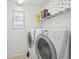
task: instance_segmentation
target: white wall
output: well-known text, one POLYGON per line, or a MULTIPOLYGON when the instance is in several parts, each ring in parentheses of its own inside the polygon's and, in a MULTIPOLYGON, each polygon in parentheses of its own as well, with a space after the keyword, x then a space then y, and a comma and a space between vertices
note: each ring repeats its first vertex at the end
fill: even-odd
POLYGON ((40 9, 39 8, 34 6, 30 6, 24 5, 23 7, 25 11, 25 29, 17 29, 16 30, 14 29, 13 31, 12 26, 12 10, 13 10, 17 9, 15 10, 19 9, 17 8, 17 4, 16 3, 8 2, 7 5, 8 6, 7 13, 7 18, 8 16, 7 23, 7 40, 8 38, 7 43, 7 53, 8 57, 11 56, 22 54, 26 54, 27 50, 28 50, 27 45, 27 32, 32 28, 36 28, 37 27, 37 23, 34 17, 36 12, 40 9))
POLYGON ((39 25, 43 26, 40 28, 49 29, 47 28, 52 29, 60 28, 63 29, 71 29, 71 13, 70 12, 62 15, 59 15, 50 19, 44 20, 45 21, 39 23, 42 23, 39 25))
MULTIPOLYGON (((59 15, 55 17, 53 17, 51 18, 46 20, 45 18, 44 21, 39 22, 38 26, 39 24, 41 27, 39 28, 50 29, 60 28, 64 29, 62 28, 67 29, 71 29, 71 11, 70 11, 64 14, 60 15, 59 15)), ((42 8, 41 9, 42 11, 45 7, 46 10, 46 7, 49 11, 50 7, 50 2, 47 4, 42 8)), ((52 11, 53 11, 53 10, 52 9, 52 11)))

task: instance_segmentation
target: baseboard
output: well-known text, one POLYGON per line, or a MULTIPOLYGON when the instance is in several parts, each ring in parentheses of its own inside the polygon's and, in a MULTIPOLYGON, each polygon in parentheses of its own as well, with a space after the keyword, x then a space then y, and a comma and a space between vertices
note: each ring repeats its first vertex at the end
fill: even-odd
POLYGON ((17 55, 12 55, 6 57, 8 58, 20 56, 26 56, 26 54, 15 54, 17 55))

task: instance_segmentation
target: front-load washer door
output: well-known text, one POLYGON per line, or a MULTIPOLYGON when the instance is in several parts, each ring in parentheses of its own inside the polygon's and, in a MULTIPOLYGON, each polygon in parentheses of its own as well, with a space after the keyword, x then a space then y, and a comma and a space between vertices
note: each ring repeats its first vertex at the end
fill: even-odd
POLYGON ((40 34, 37 38, 35 43, 37 43, 35 45, 36 51, 38 58, 39 59, 57 59, 57 56, 55 48, 53 44, 53 42, 51 42, 51 40, 46 36, 42 34, 40 34))

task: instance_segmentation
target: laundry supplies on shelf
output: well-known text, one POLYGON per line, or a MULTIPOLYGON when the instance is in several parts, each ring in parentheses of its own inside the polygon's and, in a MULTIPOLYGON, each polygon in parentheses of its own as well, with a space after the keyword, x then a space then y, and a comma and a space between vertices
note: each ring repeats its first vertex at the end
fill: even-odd
POLYGON ((41 20, 44 18, 47 18, 45 17, 50 16, 50 12, 49 14, 48 9, 43 9, 43 10, 36 14, 35 16, 36 20, 40 21, 41 20))
POLYGON ((44 6, 40 12, 41 12, 41 15, 39 21, 49 19, 47 18, 51 18, 51 15, 53 17, 58 15, 67 13, 67 10, 71 10, 71 0, 50 0, 50 2, 46 5, 44 6))
POLYGON ((50 12, 49 14, 48 9, 45 9, 41 11, 41 18, 44 18, 50 15, 50 12))

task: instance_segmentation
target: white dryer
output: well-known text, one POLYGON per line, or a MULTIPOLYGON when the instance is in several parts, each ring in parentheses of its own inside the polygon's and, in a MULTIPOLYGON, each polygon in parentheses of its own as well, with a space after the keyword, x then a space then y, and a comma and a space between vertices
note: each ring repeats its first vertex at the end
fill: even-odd
POLYGON ((30 50, 31 55, 31 59, 69 59, 69 48, 70 34, 70 30, 65 30, 58 29, 56 30, 57 29, 53 30, 49 29, 51 30, 45 29, 38 29, 30 31, 35 33, 31 33, 32 37, 32 46, 33 46, 30 50))

